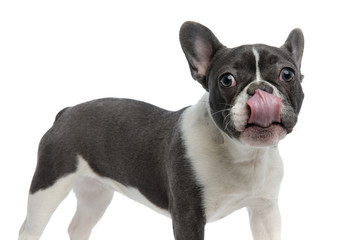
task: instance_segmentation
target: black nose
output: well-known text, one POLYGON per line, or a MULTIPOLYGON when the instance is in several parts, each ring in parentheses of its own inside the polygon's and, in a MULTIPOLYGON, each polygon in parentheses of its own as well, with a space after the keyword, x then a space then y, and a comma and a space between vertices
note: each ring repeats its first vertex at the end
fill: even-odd
POLYGON ((259 89, 268 93, 272 94, 273 92, 273 88, 271 86, 264 82, 255 82, 251 84, 247 90, 247 94, 251 95, 251 96, 255 94, 255 90, 259 89))

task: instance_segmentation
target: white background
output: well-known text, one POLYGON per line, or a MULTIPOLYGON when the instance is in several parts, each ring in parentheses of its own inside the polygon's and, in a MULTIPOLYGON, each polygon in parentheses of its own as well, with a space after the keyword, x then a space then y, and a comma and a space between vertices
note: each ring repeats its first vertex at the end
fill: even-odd
MULTIPOLYGON (((283 240, 322 239, 360 239, 359 222, 360 209, 359 104, 360 89, 359 68, 360 59, 359 8, 355 1, 225 1, 156 1, 4 1, 0 2, 0 233, 1 239, 17 239, 18 230, 25 217, 27 193, 36 163, 37 145, 42 135, 51 125, 57 112, 64 107, 100 97, 123 97, 140 99, 170 110, 175 110, 194 103, 202 96, 203 88, 192 79, 178 40, 178 32, 182 23, 187 20, 197 21, 209 27, 222 43, 230 47, 251 43, 264 43, 275 46, 282 45, 290 31, 299 26, 304 32, 306 44, 303 60, 302 71, 305 76, 303 84, 305 99, 298 123, 293 133, 280 143, 280 149, 285 165, 285 174, 280 195, 280 204, 283 222, 283 240)), ((106 214, 94 230, 91 239, 172 239, 172 226, 170 220, 120 195, 116 195, 106 214)), ((251 239, 246 210, 241 210, 224 219, 206 226, 206 239, 251 239)), ((68 239, 66 231, 75 209, 75 200, 72 192, 55 213, 41 239, 68 239)))

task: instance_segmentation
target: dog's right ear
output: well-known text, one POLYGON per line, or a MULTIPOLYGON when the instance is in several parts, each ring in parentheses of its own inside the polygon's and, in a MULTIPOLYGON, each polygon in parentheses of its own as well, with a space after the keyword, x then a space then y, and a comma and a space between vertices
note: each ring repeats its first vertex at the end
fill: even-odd
POLYGON ((208 91, 207 76, 207 72, 213 57, 218 49, 223 46, 211 31, 206 27, 198 23, 194 22, 185 22, 182 26, 180 30, 180 42, 183 50, 188 61, 192 76, 196 80, 208 91))

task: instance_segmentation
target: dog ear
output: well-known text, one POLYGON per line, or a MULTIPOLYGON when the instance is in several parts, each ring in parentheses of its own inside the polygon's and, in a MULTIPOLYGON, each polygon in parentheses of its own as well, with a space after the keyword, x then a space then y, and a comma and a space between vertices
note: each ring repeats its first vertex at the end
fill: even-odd
POLYGON ((211 61, 217 50, 223 46, 211 31, 206 27, 198 23, 194 22, 185 22, 182 26, 180 30, 180 42, 183 50, 188 61, 192 76, 196 80, 208 91, 207 80, 207 72, 210 65, 211 61))
POLYGON ((299 70, 301 66, 301 62, 304 48, 304 37, 302 32, 301 29, 297 28, 293 30, 292 30, 287 39, 285 43, 281 48, 288 51, 291 55, 299 68, 299 70))

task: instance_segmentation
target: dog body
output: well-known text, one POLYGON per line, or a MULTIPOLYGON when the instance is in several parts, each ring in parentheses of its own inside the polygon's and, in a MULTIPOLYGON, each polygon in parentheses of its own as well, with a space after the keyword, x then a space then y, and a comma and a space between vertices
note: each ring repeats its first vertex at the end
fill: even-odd
POLYGON ((246 45, 231 49, 222 45, 209 29, 197 23, 187 21, 180 30, 180 40, 189 64, 192 75, 207 91, 197 104, 174 112, 167 111, 146 103, 127 99, 100 99, 64 109, 57 115, 55 123, 40 141, 37 167, 30 188, 27 217, 20 230, 19 240, 38 240, 52 214, 63 199, 73 189, 78 200, 77 210, 68 230, 71 240, 88 240, 92 229, 102 216, 111 201, 114 191, 120 192, 160 213, 172 218, 175 240, 203 240, 205 223, 218 220, 239 209, 247 206, 254 240, 280 239, 280 215, 277 203, 280 184, 283 174, 283 167, 276 143, 291 132, 296 123, 303 99, 300 68, 304 40, 301 31, 297 29, 291 32, 285 43, 280 49, 264 45, 246 45))

